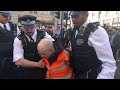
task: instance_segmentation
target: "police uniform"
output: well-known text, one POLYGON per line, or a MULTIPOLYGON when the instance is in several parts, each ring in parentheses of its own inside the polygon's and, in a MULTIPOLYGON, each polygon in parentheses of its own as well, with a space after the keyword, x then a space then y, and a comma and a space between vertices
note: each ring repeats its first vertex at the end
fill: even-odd
MULTIPOLYGON (((73 50, 71 58, 70 63, 73 68, 73 71, 75 75, 75 79, 113 79, 114 77, 115 72, 116 68, 116 63, 114 58, 113 55, 110 45, 109 40, 109 38, 106 32, 103 28, 87 21, 79 28, 74 28, 71 32, 71 37, 70 41, 71 41, 72 50, 73 50)), ((80 11, 72 11, 71 14, 72 17, 75 17, 80 15, 81 14, 80 11)))
MULTIPOLYGON (((35 30, 35 31, 31 38, 32 38, 33 41, 32 42, 29 36, 27 36, 24 32, 20 32, 22 33, 16 37, 14 41, 14 57, 13 62, 15 62, 19 60, 19 59, 23 59, 24 58, 31 61, 37 62, 42 59, 41 58, 41 57, 39 54, 38 56, 37 45, 42 38, 48 38, 52 40, 53 41, 55 40, 48 34, 47 33, 47 32, 39 30, 35 30)), ((47 69, 33 68, 27 68, 19 66, 18 67, 19 71, 20 79, 43 79, 45 78, 46 70, 47 69)), ((27 29, 31 29, 35 27, 35 23, 36 17, 34 16, 29 15, 25 15, 20 18, 22 24, 22 28, 27 29)))
MULTIPOLYGON (((12 70, 15 68, 15 64, 11 61, 13 61, 13 44, 14 38, 15 38, 17 34, 17 29, 19 32, 19 29, 15 28, 14 24, 12 22, 8 22, 4 24, 2 23, 0 23, 0 70, 1 68, 0 73, 0 78, 3 79, 7 79, 16 78, 16 76, 14 76, 16 71, 12 70)), ((2 11, 1 10, 0 15, 7 17, 10 17, 11 15, 12 14, 8 11, 2 11)))

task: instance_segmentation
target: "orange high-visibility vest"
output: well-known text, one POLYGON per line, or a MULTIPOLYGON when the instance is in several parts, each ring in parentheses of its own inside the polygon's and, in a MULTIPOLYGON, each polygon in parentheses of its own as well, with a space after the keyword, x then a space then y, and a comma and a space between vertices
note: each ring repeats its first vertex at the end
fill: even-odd
POLYGON ((48 69, 47 73, 46 76, 47 74, 47 79, 73 79, 72 69, 70 67, 68 61, 69 63, 69 57, 70 57, 68 52, 65 50, 63 50, 58 57, 58 58, 50 67, 50 65, 49 61, 45 58, 43 58, 44 62, 45 62, 46 66, 48 69))

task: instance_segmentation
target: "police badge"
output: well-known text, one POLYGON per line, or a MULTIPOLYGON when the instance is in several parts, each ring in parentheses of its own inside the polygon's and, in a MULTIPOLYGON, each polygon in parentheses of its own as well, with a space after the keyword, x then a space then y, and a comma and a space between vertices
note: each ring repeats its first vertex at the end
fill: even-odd
POLYGON ((84 42, 84 40, 82 39, 77 39, 76 42, 77 45, 82 45, 84 42))
POLYGON ((81 26, 78 31, 78 34, 82 36, 84 34, 85 28, 84 26, 81 26))

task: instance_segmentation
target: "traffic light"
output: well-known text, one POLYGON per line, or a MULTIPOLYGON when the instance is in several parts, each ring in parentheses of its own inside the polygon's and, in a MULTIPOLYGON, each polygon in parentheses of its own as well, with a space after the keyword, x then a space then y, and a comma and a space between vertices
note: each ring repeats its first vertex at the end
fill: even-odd
POLYGON ((60 19, 60 11, 56 11, 55 13, 56 15, 54 16, 58 19, 60 19))
POLYGON ((66 12, 68 11, 64 12, 64 18, 65 20, 69 20, 71 18, 68 16, 68 12, 66 12))

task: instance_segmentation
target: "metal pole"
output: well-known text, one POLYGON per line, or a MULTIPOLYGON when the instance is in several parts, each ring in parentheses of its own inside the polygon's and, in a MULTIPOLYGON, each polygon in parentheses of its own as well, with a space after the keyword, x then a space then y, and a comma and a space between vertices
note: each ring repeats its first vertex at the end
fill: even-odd
MULTIPOLYGON (((67 18, 66 17, 66 30, 67 28, 67 19, 69 18, 67 18)), ((67 16, 68 17, 68 10, 67 12, 66 10, 67 16)))
POLYGON ((63 11, 60 11, 60 15, 61 25, 61 29, 62 31, 62 27, 63 15, 63 11))
POLYGON ((119 10, 118 12, 118 30, 119 28, 119 10))
POLYGON ((59 40, 59 43, 61 43, 62 33, 62 27, 63 15, 63 11, 60 11, 60 25, 61 23, 60 28, 61 32, 60 30, 59 40))
POLYGON ((99 10, 98 15, 98 23, 100 20, 100 14, 101 12, 99 10))

